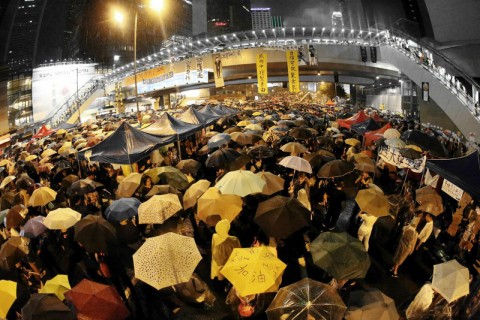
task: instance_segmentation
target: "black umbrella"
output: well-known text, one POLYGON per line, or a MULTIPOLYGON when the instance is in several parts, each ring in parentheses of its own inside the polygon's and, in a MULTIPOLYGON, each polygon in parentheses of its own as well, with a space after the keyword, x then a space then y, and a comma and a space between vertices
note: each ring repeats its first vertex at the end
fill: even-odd
POLYGON ((67 190, 67 194, 69 197, 78 196, 82 196, 89 193, 93 192, 99 187, 103 186, 103 185, 97 182, 91 180, 83 179, 73 182, 67 190))
POLYGON ((242 128, 237 126, 233 126, 235 127, 226 128, 228 129, 224 130, 224 133, 228 133, 229 134, 235 132, 242 132, 242 128))
POLYGON ((314 136, 312 132, 306 128, 300 127, 302 128, 295 128, 290 130, 288 134, 296 139, 306 140, 312 138, 314 136))
POLYGON ((225 149, 220 149, 214 152, 210 155, 206 161, 206 166, 208 167, 223 168, 227 168, 229 164, 239 157, 240 157, 240 153, 232 149, 228 148, 223 148, 225 149))
POLYGON ((346 175, 354 171, 355 168, 353 163, 345 161, 346 160, 334 160, 327 163, 321 167, 317 174, 318 178, 330 178, 341 177, 346 175))
POLYGON ((275 157, 276 153, 274 149, 268 147, 262 146, 258 146, 253 148, 248 151, 248 155, 253 158, 258 159, 264 159, 271 158, 275 157))
POLYGON ((56 296, 52 294, 39 294, 33 294, 30 299, 25 306, 21 309, 22 319, 27 320, 71 320, 75 319, 73 312, 56 296))
POLYGON ((73 183, 80 180, 80 178, 76 175, 71 174, 69 175, 68 175, 63 178, 61 183, 64 190, 68 189, 73 183))
POLYGON ((92 253, 102 252, 107 253, 109 247, 117 242, 116 231, 114 227, 106 220, 100 216, 89 215, 74 225, 75 235, 75 241, 79 242, 84 247, 87 252, 92 253))
POLYGON ((22 176, 21 178, 17 179, 15 183, 18 188, 21 189, 27 190, 29 187, 35 184, 34 180, 27 176, 22 176))
POLYGON ((313 169, 318 169, 328 162, 335 160, 335 158, 330 157, 316 153, 312 153, 310 154, 306 154, 304 157, 304 159, 308 161, 313 169))
POLYGON ((290 142, 295 142, 295 138, 292 137, 287 135, 288 136, 284 136, 279 139, 278 144, 278 145, 282 145, 290 142))
POLYGON ((201 163, 195 160, 191 159, 184 159, 186 160, 181 160, 176 166, 176 168, 186 174, 188 173, 189 174, 195 175, 201 167, 201 163))
POLYGON ((280 196, 275 196, 259 204, 254 220, 268 236, 280 238, 285 238, 304 227, 308 225, 310 214, 309 210, 301 204, 301 202, 295 198, 292 198, 280 196))
POLYGON ((250 162, 251 158, 246 154, 242 153, 240 157, 237 158, 232 162, 228 165, 228 169, 231 171, 239 170, 243 167, 250 162))
POLYGON ((407 148, 403 149, 402 149, 399 151, 401 155, 407 158, 412 159, 417 159, 422 157, 422 154, 419 152, 413 149, 407 148))
POLYGON ((24 257, 28 254, 28 248, 22 239, 22 237, 12 237, 5 242, 4 242, 0 248, 0 263, 3 268, 8 270, 14 267, 16 263, 20 261, 24 257))
POLYGON ((432 155, 440 157, 446 157, 448 153, 447 152, 444 145, 437 139, 433 136, 421 131, 417 130, 406 130, 402 135, 402 137, 407 143, 419 146, 421 149, 430 151, 432 155))

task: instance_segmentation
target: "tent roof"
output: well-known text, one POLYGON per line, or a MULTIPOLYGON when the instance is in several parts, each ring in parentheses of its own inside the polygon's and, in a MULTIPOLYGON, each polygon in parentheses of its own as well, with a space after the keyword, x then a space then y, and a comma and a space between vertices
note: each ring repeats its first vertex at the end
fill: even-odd
POLYGON ((33 138, 42 138, 48 136, 53 133, 55 132, 55 130, 49 129, 45 126, 47 125, 42 125, 42 126, 39 130, 34 136, 33 134, 33 138))
POLYGON ((170 136, 174 135, 175 139, 183 139, 188 136, 195 133, 197 131, 201 130, 203 126, 199 124, 194 124, 185 122, 181 120, 175 118, 167 112, 164 112, 154 123, 147 127, 143 129, 143 132, 157 136, 170 136))
POLYGON ((383 138, 383 135, 386 130, 392 128, 391 124, 389 123, 387 123, 387 124, 379 129, 374 131, 366 132, 364 135, 365 139, 365 143, 367 146, 371 144, 372 142, 377 140, 383 138))
POLYGON ((188 123, 195 124, 210 125, 214 123, 220 116, 216 116, 203 113, 190 106, 189 108, 182 113, 179 117, 179 119, 183 121, 188 123))
POLYGON ((199 111, 205 114, 216 116, 222 116, 226 114, 224 113, 216 110, 209 105, 205 105, 205 106, 198 110, 199 111))
POLYGON ((369 131, 371 131, 376 130, 380 128, 380 125, 372 119, 369 119, 363 122, 351 125, 351 130, 356 132, 360 134, 363 134, 369 131))
POLYGON ((135 163, 146 157, 154 150, 159 147, 172 142, 175 138, 174 136, 162 137, 157 137, 134 128, 126 122, 122 122, 115 132, 99 143, 91 148, 84 150, 79 153, 79 159, 86 159, 85 155, 90 153, 89 158, 90 160, 104 163, 127 164, 135 163))
POLYGON ((214 107, 211 109, 217 113, 224 115, 232 115, 237 113, 237 111, 228 107, 227 107, 223 105, 218 105, 214 107))
POLYGON ((454 184, 468 193, 473 197, 480 200, 480 163, 479 152, 477 151, 463 157, 448 159, 443 159, 427 160, 427 167, 440 175, 454 184))
POLYGON ((351 125, 355 124, 360 123, 368 119, 367 115, 362 111, 359 111, 358 113, 347 119, 341 119, 337 120, 338 125, 341 127, 343 127, 349 129, 351 128, 351 125))

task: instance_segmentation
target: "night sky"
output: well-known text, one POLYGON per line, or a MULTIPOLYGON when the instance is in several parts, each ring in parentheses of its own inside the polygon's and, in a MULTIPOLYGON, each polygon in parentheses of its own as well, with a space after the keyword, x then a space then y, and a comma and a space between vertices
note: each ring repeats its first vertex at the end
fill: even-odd
POLYGON ((251 7, 270 7, 273 15, 277 15, 282 16, 285 26, 289 27, 298 26, 316 26, 331 25, 331 15, 333 11, 339 11, 339 5, 337 0, 251 0, 251 7))

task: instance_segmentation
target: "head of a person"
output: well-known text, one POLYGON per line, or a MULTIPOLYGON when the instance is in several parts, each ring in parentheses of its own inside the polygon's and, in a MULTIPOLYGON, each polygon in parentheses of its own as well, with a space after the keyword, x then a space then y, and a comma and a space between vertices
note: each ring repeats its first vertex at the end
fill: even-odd
POLYGON ((366 171, 362 172, 362 174, 363 178, 367 179, 370 178, 370 174, 367 172, 366 171))
POLYGON ((433 219, 432 215, 427 213, 426 215, 425 213, 425 219, 428 223, 429 222, 433 221, 433 219))
POLYGON ((299 181, 303 182, 306 178, 306 174, 302 172, 300 172, 299 174, 298 172, 298 177, 299 181))
POLYGON ((218 222, 215 227, 215 230, 218 235, 222 237, 227 237, 230 229, 230 221, 227 219, 223 219, 218 222))

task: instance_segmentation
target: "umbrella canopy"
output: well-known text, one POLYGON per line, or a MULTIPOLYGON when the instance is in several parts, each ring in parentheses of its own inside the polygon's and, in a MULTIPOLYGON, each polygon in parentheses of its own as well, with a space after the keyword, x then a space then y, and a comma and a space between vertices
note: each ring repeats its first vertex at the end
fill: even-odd
POLYGON ((264 130, 263 129, 261 125, 257 124, 254 124, 252 123, 250 124, 246 126, 245 125, 245 130, 260 131, 264 130))
POLYGON ((110 221, 122 221, 130 218, 138 214, 138 209, 141 203, 138 199, 134 198, 123 198, 112 202, 109 207, 105 211, 105 217, 110 221))
POLYGON ((43 222, 45 218, 42 216, 37 216, 28 220, 24 226, 21 235, 30 238, 34 238, 38 236, 44 232, 47 229, 43 222))
POLYGON ((295 156, 288 156, 284 158, 279 162, 279 165, 298 171, 305 172, 311 174, 312 172, 312 168, 309 162, 306 160, 302 158, 295 156))
POLYGON ((230 162, 231 163, 232 162, 241 155, 240 153, 232 149, 228 148, 224 148, 216 151, 211 154, 206 161, 206 166, 208 167, 223 168, 227 168, 230 162))
POLYGON ((309 210, 304 207, 298 199, 280 196, 275 196, 259 204, 254 220, 256 224, 260 226, 265 233, 270 237, 285 238, 304 227, 308 225, 310 214, 309 210))
POLYGON ((174 117, 168 112, 162 113, 155 122, 143 130, 145 132, 157 136, 165 136, 169 137, 173 136, 177 139, 184 139, 189 136, 202 129, 202 125, 185 122, 174 117))
POLYGON ((390 129, 386 129, 383 133, 383 137, 386 139, 399 139, 401 137, 401 133, 398 130, 393 128, 388 128, 390 129))
POLYGON ((23 176, 16 180, 16 185, 19 189, 23 189, 26 190, 31 186, 35 184, 34 180, 27 176, 23 176))
POLYGON ((0 265, 8 269, 10 269, 14 267, 16 263, 20 261, 24 257, 28 254, 28 245, 24 237, 17 237, 15 236, 10 238, 5 242, 4 242, 0 248, 0 265))
POLYGON ((71 289, 71 287, 69 281, 68 276, 63 274, 58 274, 53 278, 49 280, 47 280, 43 286, 39 291, 39 293, 47 293, 55 294, 62 302, 65 298, 64 293, 69 290, 71 289))
POLYGON ((197 202, 197 201, 207 190, 210 186, 211 183, 207 180, 202 179, 196 182, 189 187, 186 191, 183 197, 183 205, 185 210, 194 207, 197 202))
POLYGON ((275 150, 271 148, 264 146, 256 146, 249 150, 248 153, 249 156, 256 159, 264 159, 273 158, 276 154, 275 150))
POLYGON ((81 218, 81 214, 78 212, 69 208, 60 208, 52 211, 46 217, 43 222, 46 227, 52 230, 65 230, 75 225, 81 218))
POLYGON ((361 143, 358 139, 352 138, 350 138, 345 140, 345 144, 352 146, 357 146, 361 144, 361 143))
POLYGON ((411 159, 418 159, 422 157, 421 151, 420 153, 419 151, 409 148, 405 147, 405 148, 400 150, 400 154, 405 157, 411 159))
POLYGON ((198 171, 201 167, 201 163, 193 159, 184 159, 186 160, 181 160, 176 166, 176 168, 186 174, 196 175, 198 171))
POLYGON ((114 287, 94 282, 87 279, 84 279, 70 290, 65 293, 67 300, 71 301, 75 307, 78 319, 114 320, 123 320, 129 316, 129 312, 114 287))
POLYGON ((16 176, 12 175, 10 176, 8 176, 3 179, 0 185, 0 189, 2 189, 6 186, 11 182, 15 180, 16 178, 16 176))
POLYGON ((346 175, 354 171, 354 164, 351 163, 344 160, 334 160, 327 163, 320 168, 317 174, 318 178, 332 178, 341 177, 346 175))
POLYGON ((95 216, 91 214, 79 221, 74 225, 75 235, 74 239, 82 245, 88 253, 108 253, 109 247, 117 242, 116 231, 114 227, 106 220, 100 216, 95 216))
POLYGON ((244 197, 248 195, 257 193, 261 193, 266 182, 252 172, 244 170, 238 170, 229 172, 220 179, 215 186, 223 194, 230 194, 237 195, 241 197, 244 197))
POLYGON ((237 143, 238 144, 244 146, 253 144, 252 137, 253 136, 240 132, 235 132, 231 133, 231 139, 237 143))
POLYGON ((382 192, 377 190, 373 188, 361 190, 357 193, 355 200, 359 206, 361 210, 370 214, 376 217, 388 216, 390 209, 390 204, 386 196, 382 192))
POLYGON ((232 284, 241 296, 245 297, 249 295, 276 291, 281 281, 281 277, 287 265, 279 260, 269 247, 263 246, 250 248, 234 248, 228 260, 224 266, 220 271, 232 284))
POLYGON ((280 191, 284 190, 284 188, 285 180, 279 176, 272 174, 274 173, 262 171, 255 174, 258 176, 263 180, 265 181, 265 185, 261 193, 265 195, 271 195, 280 191))
POLYGON ((0 318, 5 319, 9 310, 17 298, 17 283, 13 281, 7 280, 0 280, 0 318))
POLYGON ((241 197, 234 195, 223 195, 217 188, 213 187, 207 190, 198 200, 197 205, 197 217, 202 220, 211 225, 213 225, 220 220, 224 219, 228 219, 230 222, 234 220, 237 215, 241 212, 243 203, 241 197), (214 216, 219 216, 221 219, 214 219, 214 216))
POLYGON ((373 119, 368 119, 366 121, 352 125, 350 129, 355 132, 362 135, 366 133, 367 132, 376 130, 380 128, 380 125, 373 119))
POLYGON ((89 193, 94 192, 97 186, 101 186, 101 184, 99 184, 91 180, 87 179, 82 179, 72 183, 67 190, 67 195, 70 197, 78 196, 82 196, 89 193))
POLYGON ((144 196, 147 198, 149 198, 155 195, 169 194, 169 193, 178 195, 180 198, 182 194, 182 192, 175 188, 169 185, 153 185, 149 192, 144 196))
POLYGON ((61 184, 63 189, 68 190, 69 187, 75 182, 80 180, 80 179, 77 175, 71 174, 69 175, 68 175, 64 178, 62 180, 61 184))
POLYGON ((313 133, 307 128, 294 128, 289 131, 289 135, 295 138, 295 139, 306 140, 314 137, 313 133))
POLYGON ((70 320, 77 319, 73 313, 57 296, 48 294, 39 293, 37 294, 33 294, 30 299, 25 306, 21 309, 22 319, 27 320, 70 320))
POLYGON ((183 172, 176 168, 169 166, 163 166, 158 169, 158 175, 160 179, 159 182, 162 184, 167 184, 179 190, 184 190, 189 186, 189 182, 187 178, 183 172))
POLYGON ((182 206, 177 195, 175 194, 164 194, 162 195, 156 195, 152 196, 149 200, 141 204, 138 209, 138 216, 140 224, 161 224, 169 218, 181 210, 182 210, 182 206))
POLYGON ((416 202, 420 204, 418 209, 432 214, 436 216, 444 212, 443 201, 440 195, 434 189, 429 186, 424 187, 416 190, 416 202))
POLYGON ((303 145, 297 142, 291 142, 287 143, 280 148, 281 151, 294 154, 304 153, 308 151, 308 149, 303 145))
POLYGON ((32 207, 39 206, 44 206, 51 202, 55 200, 57 193, 57 192, 52 189, 48 187, 41 187, 39 188, 34 190, 32 194, 29 199, 29 205, 34 206, 32 207))
POLYGON ((445 145, 441 143, 438 139, 424 132, 417 130, 408 130, 403 133, 402 138, 410 144, 416 145, 424 150, 430 151, 432 155, 439 157, 447 157, 448 153, 445 148, 445 145))
POLYGON ((278 292, 271 304, 266 311, 269 320, 288 319, 303 319, 307 320, 311 319, 342 320, 346 307, 335 289, 328 285, 308 278, 306 278, 288 286, 281 288, 278 292))
POLYGON ((432 285, 432 288, 450 303, 470 293, 469 288, 469 276, 470 278, 469 270, 455 260, 451 260, 443 263, 434 265, 432 285))
POLYGON ((15 205, 14 207, 10 208, 6 214, 5 219, 5 226, 9 229, 13 228, 17 228, 25 218, 26 213, 27 215, 28 209, 23 205, 15 205))
POLYGON ((399 138, 394 138, 392 139, 386 139, 385 142, 386 145, 392 148, 400 149, 405 147, 406 145, 406 143, 402 140, 399 138))
POLYGON ((220 133, 209 139, 208 143, 207 143, 209 148, 214 149, 212 148, 217 148, 228 144, 231 140, 231 136, 227 133, 220 133))
POLYGON ((127 198, 132 197, 132 196, 138 188, 140 186, 142 178, 142 174, 140 173, 132 172, 119 183, 118 188, 116 194, 117 198, 127 198))
POLYGON ((373 162, 367 157, 369 162, 365 161, 367 160, 361 160, 365 162, 359 162, 355 163, 355 170, 358 170, 364 172, 368 172, 372 173, 379 174, 379 170, 378 170, 373 162))
POLYGON ((335 157, 330 157, 317 153, 312 153, 310 154, 306 154, 303 158, 308 161, 313 169, 318 169, 326 163, 330 161, 336 160, 335 159, 335 157))
POLYGON ((56 131, 53 130, 46 127, 48 126, 43 125, 42 126, 36 134, 31 137, 34 138, 42 138, 48 136, 56 131))
POLYGON ((363 278, 365 277, 370 266, 370 259, 362 243, 357 239, 344 232, 340 233, 328 232, 324 232, 317 237, 311 244, 311 252, 314 263, 321 268, 326 271, 336 279, 341 280, 363 278))
POLYGON ((394 300, 384 294, 379 290, 372 290, 368 291, 358 290, 351 293, 349 299, 349 307, 345 319, 350 320, 374 319, 377 320, 398 320, 400 317, 397 311, 394 300))
POLYGON ((196 267, 202 258, 198 250, 193 238, 184 236, 170 232, 160 236, 148 238, 133 256, 135 275, 136 278, 150 285, 158 290, 167 287, 180 283, 187 282, 190 278, 196 267))

